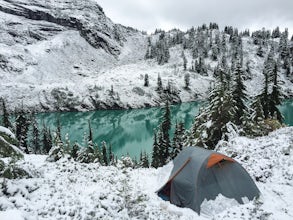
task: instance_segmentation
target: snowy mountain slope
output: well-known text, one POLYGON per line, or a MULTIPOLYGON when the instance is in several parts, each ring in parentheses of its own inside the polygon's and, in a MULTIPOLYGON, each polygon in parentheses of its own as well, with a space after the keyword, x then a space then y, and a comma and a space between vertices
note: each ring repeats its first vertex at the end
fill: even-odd
POLYGON ((51 110, 58 109, 59 96, 63 95, 64 89, 66 97, 64 108, 81 108, 81 102, 87 107, 88 103, 92 109, 93 105, 87 97, 91 96, 90 87, 94 85, 99 72, 125 62, 134 62, 143 57, 143 55, 138 56, 143 50, 146 38, 141 32, 115 24, 104 15, 102 8, 92 1, 8 1, 0 0, 0 7, 0 60, 1 97, 6 98, 11 109, 19 106, 23 100, 25 106, 42 110, 51 110))
POLYGON ((255 181, 262 194, 260 198, 242 205, 232 200, 219 195, 215 201, 205 201, 201 207, 202 213, 200 217, 190 209, 180 208, 160 199, 155 193, 167 180, 172 169, 172 163, 158 169, 135 169, 119 167, 106 167, 95 164, 82 164, 65 159, 52 163, 45 161, 46 157, 37 155, 26 155, 23 161, 17 163, 35 176, 31 179, 0 180, 0 216, 2 220, 11 219, 12 216, 16 218, 29 220, 34 219, 146 219, 246 219, 290 220, 293 216, 293 156, 293 134, 293 127, 286 127, 273 132, 267 136, 251 139, 244 137, 234 137, 218 150, 232 156, 244 166, 255 181))
MULTIPOLYGON (((153 44, 160 40, 160 32, 148 36, 141 32, 112 22, 105 14, 100 6, 94 0, 84 1, 75 0, 71 1, 61 0, 46 1, 24 0, 0 0, 0 96, 6 100, 8 109, 11 111, 22 106, 40 111, 50 111, 83 110, 117 108, 136 108, 148 106, 162 105, 165 95, 156 91, 158 74, 162 77, 164 88, 169 83, 177 94, 172 96, 173 102, 184 102, 207 98, 208 90, 214 80, 213 72, 219 61, 211 61, 211 48, 208 52, 208 57, 204 58, 204 62, 207 67, 207 76, 189 70, 194 60, 191 49, 184 49, 184 42, 169 47, 170 59, 163 65, 158 65, 155 59, 148 60, 144 59, 148 46, 148 37, 150 37, 153 44), (185 89, 184 75, 190 73, 190 90, 185 89), (187 71, 183 70, 182 50, 185 54, 187 59, 187 71), (149 77, 150 87, 144 87, 144 77, 147 73, 149 77)), ((249 95, 256 95, 262 87, 263 76, 262 72, 265 58, 269 51, 269 47, 264 47, 264 58, 256 55, 258 47, 253 43, 252 37, 242 37, 243 45, 243 64, 249 62, 252 76, 245 81, 249 95)), ((285 76, 281 68, 280 73, 283 91, 289 96, 293 95, 293 80, 285 76)), ((178 34, 185 36, 187 40, 189 35, 176 29, 166 33, 166 38, 170 39, 178 34)), ((218 30, 211 30, 212 37, 210 37, 214 42, 216 34, 222 36, 223 32, 218 30)), ((228 42, 229 35, 227 35, 228 53, 228 63, 231 62, 231 46, 228 42)), ((277 37, 275 44, 277 49, 279 39, 277 37)))

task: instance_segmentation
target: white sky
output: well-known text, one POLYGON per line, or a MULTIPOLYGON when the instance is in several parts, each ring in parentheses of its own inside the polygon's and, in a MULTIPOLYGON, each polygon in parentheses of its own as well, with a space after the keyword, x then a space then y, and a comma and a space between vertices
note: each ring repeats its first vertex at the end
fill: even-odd
POLYGON ((154 0, 96 0, 100 6, 104 9, 105 14, 113 21, 121 24, 150 32, 152 32, 157 28, 168 30, 174 28, 178 28, 182 30, 203 24, 204 23, 215 22, 219 24, 222 29, 226 25, 237 27, 241 30, 247 28, 251 30, 264 28, 272 29, 278 26, 283 30, 287 26, 291 35, 293 32, 293 0, 246 0, 242 1, 236 0, 154 0))

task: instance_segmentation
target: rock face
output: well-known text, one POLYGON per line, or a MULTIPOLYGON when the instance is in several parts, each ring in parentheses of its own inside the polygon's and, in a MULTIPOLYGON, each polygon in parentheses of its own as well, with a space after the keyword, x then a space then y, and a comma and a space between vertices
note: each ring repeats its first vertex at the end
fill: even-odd
MULTIPOLYGON (((66 29, 77 30, 84 39, 91 45, 96 48, 101 48, 111 54, 116 56, 120 54, 120 50, 123 45, 123 43, 126 39, 122 32, 126 29, 123 26, 112 23, 110 19, 106 17, 101 7, 92 1, 83 1, 73 0, 69 1, 59 0, 48 1, 42 0, 38 1, 14 0, 0 0, 0 11, 9 14, 25 18, 34 21, 42 21, 49 22, 45 25, 41 25, 36 28, 28 28, 26 37, 28 37, 26 44, 34 40, 43 40, 48 38, 48 37, 66 29)), ((22 37, 16 32, 8 31, 8 34, 13 38, 22 37)), ((12 21, 6 24, 11 27, 16 27, 20 24, 12 21)), ((19 40, 15 39, 16 43, 19 40)))
POLYGON ((9 111, 20 107, 23 101, 24 107, 40 111, 58 111, 79 110, 114 107, 120 105, 108 95, 108 88, 98 82, 100 75, 105 71, 117 65, 134 62, 143 58, 146 45, 146 35, 134 29, 113 23, 105 14, 100 6, 93 0, 80 1, 76 0, 0 0, 0 97, 5 98, 9 111), (95 87, 100 91, 98 95, 95 87), (107 95, 101 94, 101 91, 107 95))

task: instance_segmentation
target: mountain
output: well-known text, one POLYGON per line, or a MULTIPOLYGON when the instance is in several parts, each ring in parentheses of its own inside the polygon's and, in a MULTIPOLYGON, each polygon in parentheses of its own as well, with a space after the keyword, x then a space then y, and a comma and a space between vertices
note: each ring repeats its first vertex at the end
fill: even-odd
MULTIPOLYGON (((40 111, 51 111, 84 110, 118 108, 135 108, 160 105, 168 96, 174 103, 198 100, 206 98, 207 94, 215 79, 215 70, 225 54, 229 69, 233 69, 233 57, 241 55, 243 66, 246 72, 245 83, 251 96, 257 95, 262 87, 264 62, 268 53, 273 46, 276 60, 281 56, 280 46, 285 32, 270 31, 262 30, 251 34, 246 32, 238 33, 237 29, 228 26, 223 30, 219 30, 216 24, 212 23, 208 26, 204 25, 184 32, 175 29, 168 32, 157 30, 154 34, 148 35, 143 32, 118 24, 114 24, 105 14, 102 8, 93 0, 83 1, 73 0, 69 1, 63 0, 0 0, 0 97, 4 98, 7 103, 8 109, 12 110, 23 107, 40 111), (163 87, 161 91, 157 89, 157 76, 161 76, 163 87), (226 46, 225 53, 220 47, 224 37, 226 46), (149 87, 144 86, 146 74, 149 82, 149 87), (241 49, 235 49, 236 41, 241 49), (190 86, 185 88, 188 79, 190 86), (235 50, 240 53, 235 55, 235 50)), ((286 58, 279 59, 279 77, 283 91, 287 97, 293 97, 292 50, 292 43, 286 35, 286 58)))

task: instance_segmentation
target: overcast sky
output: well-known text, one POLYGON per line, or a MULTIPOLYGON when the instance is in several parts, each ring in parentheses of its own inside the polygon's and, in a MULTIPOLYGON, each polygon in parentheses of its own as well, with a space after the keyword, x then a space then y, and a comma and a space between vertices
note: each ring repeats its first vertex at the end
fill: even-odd
POLYGON ((288 27, 291 34, 293 33, 293 0, 205 0, 96 0, 104 10, 106 14, 112 21, 141 30, 152 32, 157 28, 168 30, 174 28, 178 28, 182 30, 203 24, 203 23, 216 22, 222 28, 226 25, 230 25, 237 27, 241 30, 247 28, 253 30, 265 27, 271 29, 278 26, 282 29, 288 27))

